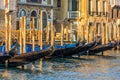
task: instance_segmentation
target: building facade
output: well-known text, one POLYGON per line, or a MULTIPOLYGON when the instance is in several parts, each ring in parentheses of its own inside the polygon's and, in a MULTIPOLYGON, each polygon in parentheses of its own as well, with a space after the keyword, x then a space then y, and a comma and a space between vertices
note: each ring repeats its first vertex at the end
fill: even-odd
POLYGON ((120 1, 118 0, 109 0, 109 5, 108 3, 109 11, 109 20, 108 21, 109 25, 109 29, 113 31, 109 31, 114 34, 111 35, 111 40, 119 40, 120 33, 119 35, 120 31, 120 1))
POLYGON ((68 21, 69 23, 73 23, 73 30, 78 30, 78 31, 82 37, 82 39, 87 39, 87 41, 89 36, 90 38, 90 35, 93 35, 93 37, 102 35, 102 26, 107 26, 108 18, 108 0, 55 0, 57 1, 56 3, 57 5, 56 10, 57 8, 55 16, 58 20, 64 21, 62 22, 68 21), (94 34, 93 32, 90 28, 94 29, 94 34), (60 13, 62 15, 59 15, 60 13), (57 14, 58 12, 59 14, 57 14), (77 29, 78 28, 80 29, 77 29), (90 33, 92 34, 89 34, 90 33))
POLYGON ((7 15, 11 15, 12 21, 12 29, 15 29, 16 27, 16 15, 15 17, 16 13, 16 0, 1 0, 0 3, 0 29, 5 29, 5 13, 7 15))
POLYGON ((26 16, 27 18, 27 29, 31 28, 30 27, 30 22, 32 17, 35 17, 35 29, 38 29, 38 21, 40 18, 39 14, 40 16, 40 11, 42 11, 43 15, 43 20, 42 18, 43 22, 43 29, 45 29, 48 23, 48 22, 53 23, 53 0, 17 0, 17 29, 19 29, 19 21, 20 17, 26 16))
POLYGON ((53 23, 53 0, 2 0, 0 3, 0 12, 1 10, 0 17, 0 25, 1 23, 0 27, 3 28, 4 28, 5 24, 5 8, 7 4, 8 7, 6 8, 8 8, 10 12, 9 13, 12 17, 12 28, 17 29, 19 29, 19 23, 20 17, 26 16, 27 18, 27 27, 25 28, 29 29, 30 25, 31 18, 34 17, 35 17, 35 27, 37 30, 38 26, 38 22, 40 18, 40 11, 42 11, 43 15, 42 14, 43 18, 43 29, 45 29, 46 25, 47 27, 48 22, 53 23), (12 12, 11 10, 14 5, 14 9, 15 8, 12 12))
MULTIPOLYGON (((108 10, 108 5, 107 7, 108 3, 108 0, 87 0, 86 4, 87 2, 87 7, 88 7, 86 12, 87 12, 86 20, 88 20, 88 26, 89 30, 91 30, 91 28, 94 30, 90 31, 92 33, 90 34, 94 35, 94 38, 98 36, 101 36, 103 38, 104 36, 104 40, 102 42, 104 43, 108 41, 107 38, 108 40, 107 36, 108 37, 107 33, 108 31, 108 13, 109 15, 108 10), (93 31, 95 33, 92 34, 93 31)), ((87 35, 90 37, 92 36, 87 35)))

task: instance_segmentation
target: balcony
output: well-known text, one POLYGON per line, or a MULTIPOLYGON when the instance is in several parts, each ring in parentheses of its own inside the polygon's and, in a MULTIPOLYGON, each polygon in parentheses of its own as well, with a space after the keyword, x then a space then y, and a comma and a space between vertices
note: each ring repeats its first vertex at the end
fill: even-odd
POLYGON ((68 12, 67 16, 68 14, 68 19, 79 19, 80 17, 80 11, 68 11, 68 12))

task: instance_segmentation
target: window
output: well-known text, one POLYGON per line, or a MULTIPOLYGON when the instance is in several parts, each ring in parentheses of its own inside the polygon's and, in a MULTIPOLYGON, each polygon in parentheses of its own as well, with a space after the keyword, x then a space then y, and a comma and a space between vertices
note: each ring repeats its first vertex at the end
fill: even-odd
POLYGON ((21 2, 26 2, 26 0, 21 0, 21 2))
POLYGON ((97 16, 100 11, 100 1, 98 0, 96 0, 96 8, 97 16))
POLYGON ((61 0, 57 0, 57 7, 61 7, 61 0))
POLYGON ((72 11, 77 11, 78 7, 78 0, 72 0, 72 7, 73 5, 72 11))
POLYGON ((69 0, 69 11, 78 11, 79 7, 79 2, 78 1, 80 0, 69 0))
POLYGON ((38 0, 29 0, 32 2, 38 2, 38 0))
POLYGON ((105 15, 106 11, 106 3, 107 2, 103 1, 103 15, 105 15))
POLYGON ((117 8, 117 17, 119 17, 119 10, 117 8))
POLYGON ((33 28, 37 29, 38 28, 37 23, 37 12, 36 11, 32 11, 31 14, 31 20, 32 22, 32 17, 36 18, 33 20, 35 21, 34 24, 35 27, 33 28))
POLYGON ((92 0, 89 0, 88 5, 88 10, 89 14, 93 11, 92 8, 92 0))
POLYGON ((26 16, 26 12, 23 8, 20 12, 20 17, 26 16))

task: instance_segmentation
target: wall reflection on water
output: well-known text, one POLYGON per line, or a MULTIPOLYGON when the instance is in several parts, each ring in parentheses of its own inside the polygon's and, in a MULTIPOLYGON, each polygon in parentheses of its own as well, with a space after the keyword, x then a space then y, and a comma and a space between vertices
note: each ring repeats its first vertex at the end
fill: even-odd
POLYGON ((77 59, 71 58, 67 58, 69 59, 63 58, 58 58, 43 60, 42 59, 33 63, 29 64, 24 67, 24 69, 20 68, 21 67, 16 68, 12 68, 8 69, 0 68, 0 79, 9 80, 43 80, 119 80, 120 78, 120 51, 107 51, 106 53, 105 51, 105 56, 83 56, 80 58, 75 58, 77 59))

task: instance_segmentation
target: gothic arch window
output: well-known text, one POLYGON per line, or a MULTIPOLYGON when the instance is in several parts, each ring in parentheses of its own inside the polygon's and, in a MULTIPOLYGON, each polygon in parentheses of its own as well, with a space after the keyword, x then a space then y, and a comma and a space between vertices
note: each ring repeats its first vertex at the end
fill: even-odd
POLYGON ((47 13, 45 12, 44 11, 42 17, 43 15, 43 20, 42 18, 43 22, 43 29, 45 29, 47 25, 47 13))
POLYGON ((32 22, 32 17, 36 18, 35 19, 35 23, 34 26, 36 30, 38 28, 37 21, 37 12, 36 11, 32 11, 31 14, 31 20, 32 22))
POLYGON ((20 17, 26 16, 26 12, 23 8, 20 12, 20 17))
MULTIPOLYGON (((26 16, 26 11, 23 9, 22 9, 19 11, 18 18, 26 16)), ((19 29, 20 28, 19 23, 19 21, 17 21, 17 22, 16 26, 17 24, 16 29, 19 29)))

